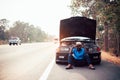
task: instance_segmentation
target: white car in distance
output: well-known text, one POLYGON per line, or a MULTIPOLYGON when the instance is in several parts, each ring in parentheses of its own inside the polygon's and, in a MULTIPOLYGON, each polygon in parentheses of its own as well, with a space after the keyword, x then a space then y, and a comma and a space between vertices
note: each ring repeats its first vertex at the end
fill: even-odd
POLYGON ((21 45, 21 41, 19 37, 11 37, 9 40, 9 45, 21 45))

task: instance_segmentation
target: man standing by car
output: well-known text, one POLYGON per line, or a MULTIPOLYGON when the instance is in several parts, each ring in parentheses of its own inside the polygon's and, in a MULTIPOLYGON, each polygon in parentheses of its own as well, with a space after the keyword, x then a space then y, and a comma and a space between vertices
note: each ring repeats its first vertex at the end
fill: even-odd
POLYGON ((87 51, 82 47, 82 43, 80 42, 76 42, 76 46, 73 48, 72 49, 68 56, 68 64, 66 68, 67 69, 72 69, 75 61, 80 61, 84 59, 86 59, 88 64, 89 69, 95 70, 95 68, 91 63, 91 61, 88 54, 87 55, 87 51))

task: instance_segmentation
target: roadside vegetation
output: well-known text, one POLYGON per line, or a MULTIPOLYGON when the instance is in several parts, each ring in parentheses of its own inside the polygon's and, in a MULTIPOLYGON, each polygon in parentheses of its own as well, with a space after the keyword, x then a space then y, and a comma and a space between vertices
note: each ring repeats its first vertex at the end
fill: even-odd
POLYGON ((40 29, 41 28, 37 26, 37 27, 33 25, 29 25, 31 24, 25 22, 19 21, 13 22, 15 23, 11 26, 8 25, 9 21, 10 20, 5 19, 1 19, 0 22, 0 44, 4 44, 7 43, 9 38, 12 37, 19 37, 23 43, 30 42, 40 42, 53 40, 52 39, 53 36, 49 35, 40 29))
POLYGON ((97 20, 97 27, 96 36, 98 39, 99 44, 102 49, 106 52, 112 53, 113 55, 118 57, 119 55, 120 57, 120 14, 119 16, 120 12, 120 0, 71 0, 71 4, 70 6, 72 13, 73 16, 82 16, 90 18, 97 20))
POLYGON ((120 66, 120 56, 116 57, 113 53, 102 51, 101 57, 103 58, 101 59, 109 62, 120 66))

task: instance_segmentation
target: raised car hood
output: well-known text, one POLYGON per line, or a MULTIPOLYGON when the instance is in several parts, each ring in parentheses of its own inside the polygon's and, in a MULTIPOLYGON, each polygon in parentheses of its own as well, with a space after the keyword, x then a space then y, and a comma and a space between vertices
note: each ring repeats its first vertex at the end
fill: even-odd
POLYGON ((60 38, 59 36, 60 40, 67 37, 78 36, 88 37, 94 40, 95 40, 96 36, 96 20, 89 19, 85 17, 72 17, 70 18, 64 19, 60 21, 60 33, 59 34, 60 38))

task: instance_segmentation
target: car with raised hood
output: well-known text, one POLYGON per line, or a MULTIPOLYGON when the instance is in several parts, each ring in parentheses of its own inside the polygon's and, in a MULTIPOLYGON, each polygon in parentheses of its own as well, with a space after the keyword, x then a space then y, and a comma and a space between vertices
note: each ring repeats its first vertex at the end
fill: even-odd
MULTIPOLYGON (((69 54, 71 50, 74 46, 76 42, 82 42, 84 48, 88 51, 88 55, 89 55, 92 62, 93 63, 95 63, 100 64, 101 62, 101 52, 99 47, 96 43, 95 38, 96 40, 96 20, 90 19, 89 18, 76 16, 77 17, 73 17, 61 20, 60 22, 60 26, 59 41, 59 45, 56 51, 56 63, 65 63, 63 62, 67 63, 68 61, 68 54, 69 54)), ((82 61, 85 62, 87 61, 82 61)))

